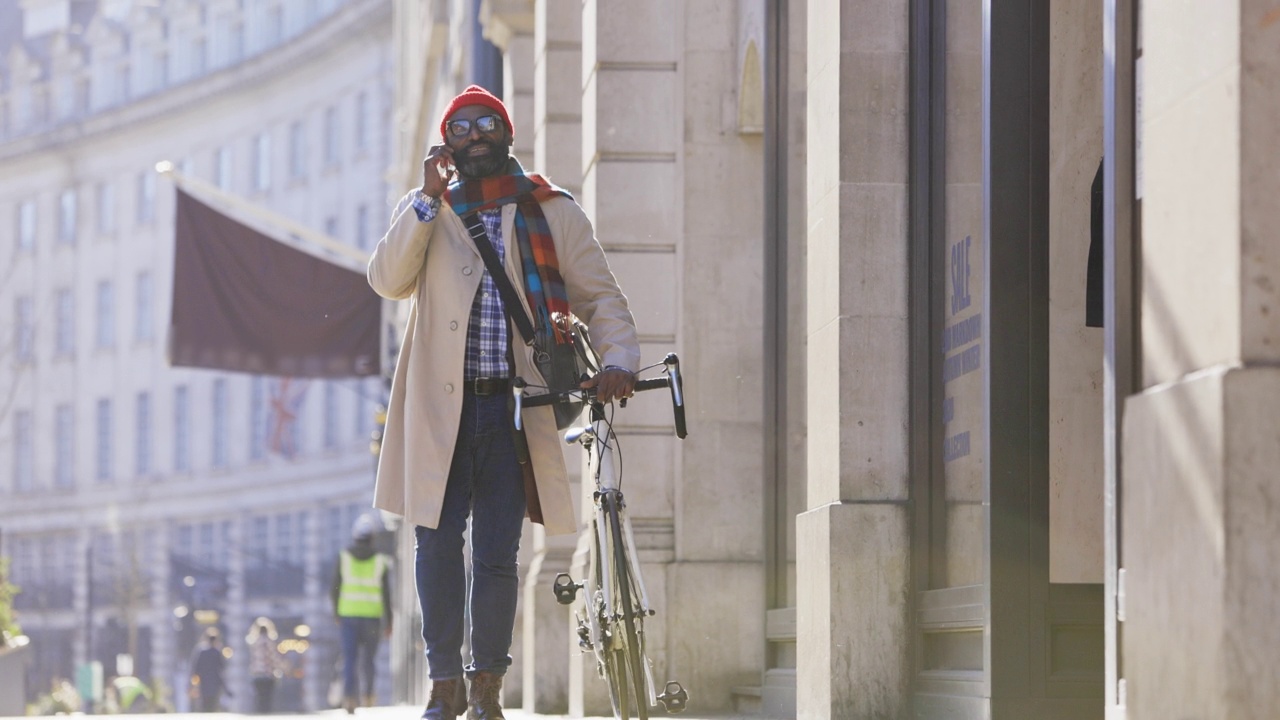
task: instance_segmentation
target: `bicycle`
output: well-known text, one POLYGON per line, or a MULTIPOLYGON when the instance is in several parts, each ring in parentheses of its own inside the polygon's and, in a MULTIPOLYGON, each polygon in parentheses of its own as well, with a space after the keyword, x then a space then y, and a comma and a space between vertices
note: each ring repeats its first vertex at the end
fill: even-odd
MULTIPOLYGON (((586 607, 583 613, 576 613, 579 645, 594 654, 598 674, 608 683, 612 708, 616 719, 630 719, 632 699, 636 718, 647 720, 649 709, 661 703, 668 714, 685 710, 689 694, 678 681, 667 681, 661 694, 655 692, 652 664, 644 650, 644 619, 656 614, 649 602, 636 553, 634 536, 621 487, 621 455, 609 415, 591 390, 574 389, 554 390, 545 394, 525 396, 526 383, 519 377, 513 381, 516 428, 521 428, 521 409, 570 400, 584 400, 591 418, 588 425, 569 429, 564 441, 581 445, 588 456, 588 471, 596 483, 590 559, 585 582, 575 583, 568 573, 557 574, 552 589, 559 603, 573 605, 579 590, 586 590, 586 607)), ((687 435, 684 410, 683 382, 676 353, 669 353, 662 363, 666 376, 637 380, 635 391, 670 388, 677 436, 682 439, 687 435)), ((581 346, 590 347, 583 328, 577 328, 581 346)))

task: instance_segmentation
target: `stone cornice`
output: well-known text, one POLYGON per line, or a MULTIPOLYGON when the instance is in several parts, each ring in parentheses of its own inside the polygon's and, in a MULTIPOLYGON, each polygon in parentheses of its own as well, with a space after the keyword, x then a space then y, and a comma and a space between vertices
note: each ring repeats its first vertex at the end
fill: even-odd
POLYGON ((505 52, 512 37, 519 35, 533 35, 535 28, 535 8, 533 0, 482 0, 479 15, 484 37, 505 52))

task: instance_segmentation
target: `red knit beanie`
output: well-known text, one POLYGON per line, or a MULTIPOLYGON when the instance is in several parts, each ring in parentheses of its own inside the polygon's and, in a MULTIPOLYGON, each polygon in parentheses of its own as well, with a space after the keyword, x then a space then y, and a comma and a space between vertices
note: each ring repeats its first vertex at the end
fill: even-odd
POLYGON ((495 111, 503 121, 514 138, 514 129, 505 106, 500 99, 483 88, 477 85, 470 85, 460 94, 455 97, 444 110, 440 125, 441 138, 446 137, 446 121, 460 108, 470 105, 482 105, 495 111))

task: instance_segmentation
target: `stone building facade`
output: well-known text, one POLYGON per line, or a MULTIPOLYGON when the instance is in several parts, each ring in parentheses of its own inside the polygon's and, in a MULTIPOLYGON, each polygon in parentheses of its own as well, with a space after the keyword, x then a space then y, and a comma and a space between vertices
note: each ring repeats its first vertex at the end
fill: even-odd
MULTIPOLYGON (((1275 173, 1263 170, 1276 145, 1277 19, 1266 3, 1234 2, 1201 11, 1130 0, 1070 4, 1019 0, 717 1, 487 0, 426 4, 398 1, 397 148, 391 162, 410 188, 444 100, 473 79, 457 29, 474 22, 501 53, 501 89, 514 110, 518 153, 579 195, 635 308, 649 358, 675 347, 689 366, 690 438, 677 444, 657 408, 641 403, 624 417, 622 439, 644 457, 634 511, 644 522, 641 555, 657 589, 659 616, 650 638, 659 678, 680 678, 704 708, 812 718, 1151 718, 1184 715, 1266 717, 1275 709, 1274 567, 1258 549, 1274 546, 1275 365, 1277 245, 1268 224, 1275 173)), ((575 544, 534 534, 523 611, 524 706, 578 715, 602 709, 602 683, 591 677, 545 587, 555 572, 575 565, 575 544)))
MULTIPOLYGON (((253 619, 263 614, 277 621, 288 668, 276 704, 278 708, 323 709, 338 650, 328 597, 330 572, 356 516, 371 505, 373 464, 368 443, 385 387, 378 378, 307 382, 170 367, 165 356, 173 261, 173 184, 154 170, 157 161, 171 161, 178 171, 351 245, 370 249, 384 222, 393 76, 391 4, 383 0, 220 0, 163 2, 24 0, 0 8, 0 247, 0 518, 4 554, 12 557, 20 623, 33 642, 30 699, 88 659, 101 661, 108 676, 127 668, 116 657, 130 653, 135 674, 173 686, 181 708, 194 640, 204 626, 218 625, 234 653, 227 673, 235 696, 230 709, 248 710, 252 701, 243 639, 253 619)), ((390 699, 389 681, 378 692, 390 699)))

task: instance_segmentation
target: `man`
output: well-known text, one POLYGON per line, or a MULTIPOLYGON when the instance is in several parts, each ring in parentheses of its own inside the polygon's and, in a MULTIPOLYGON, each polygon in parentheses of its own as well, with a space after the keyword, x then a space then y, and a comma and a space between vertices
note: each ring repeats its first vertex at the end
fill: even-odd
POLYGON ((340 552, 331 587, 331 599, 340 631, 343 656, 343 708, 352 715, 358 705, 357 696, 360 685, 359 680, 363 679, 363 703, 366 707, 374 705, 375 660, 381 634, 390 635, 392 624, 391 595, 390 591, 391 561, 387 556, 376 552, 373 543, 375 523, 369 515, 361 514, 353 525, 351 546, 340 552))
POLYGON ((534 385, 543 383, 530 349, 513 330, 507 311, 461 216, 476 212, 521 304, 516 310, 536 319, 552 307, 566 307, 587 324, 605 369, 585 382, 606 403, 632 394, 640 353, 633 319, 584 211, 572 198, 537 175, 527 175, 509 152, 514 132, 505 105, 484 89, 471 85, 448 105, 439 128, 444 141, 431 147, 423 164, 423 184, 400 200, 387 233, 375 249, 367 273, 372 288, 385 298, 413 300, 392 386, 375 495, 375 506, 404 516, 416 526, 416 576, 432 690, 423 718, 445 720, 467 711, 470 719, 504 719, 500 702, 502 679, 508 667, 518 583, 516 558, 524 515, 545 525, 548 534, 576 532, 577 526, 552 407, 526 409, 523 420, 526 455, 517 452, 510 407, 510 379, 519 375, 534 385), (472 520, 472 588, 469 600, 471 661, 464 667, 461 655, 466 597, 463 538, 469 514, 472 520))
POLYGON ((223 653, 223 645, 220 632, 216 627, 208 627, 205 632, 201 643, 197 648, 192 660, 191 683, 193 699, 198 699, 198 712, 221 712, 221 697, 224 693, 230 696, 223 677, 226 659, 223 653))

